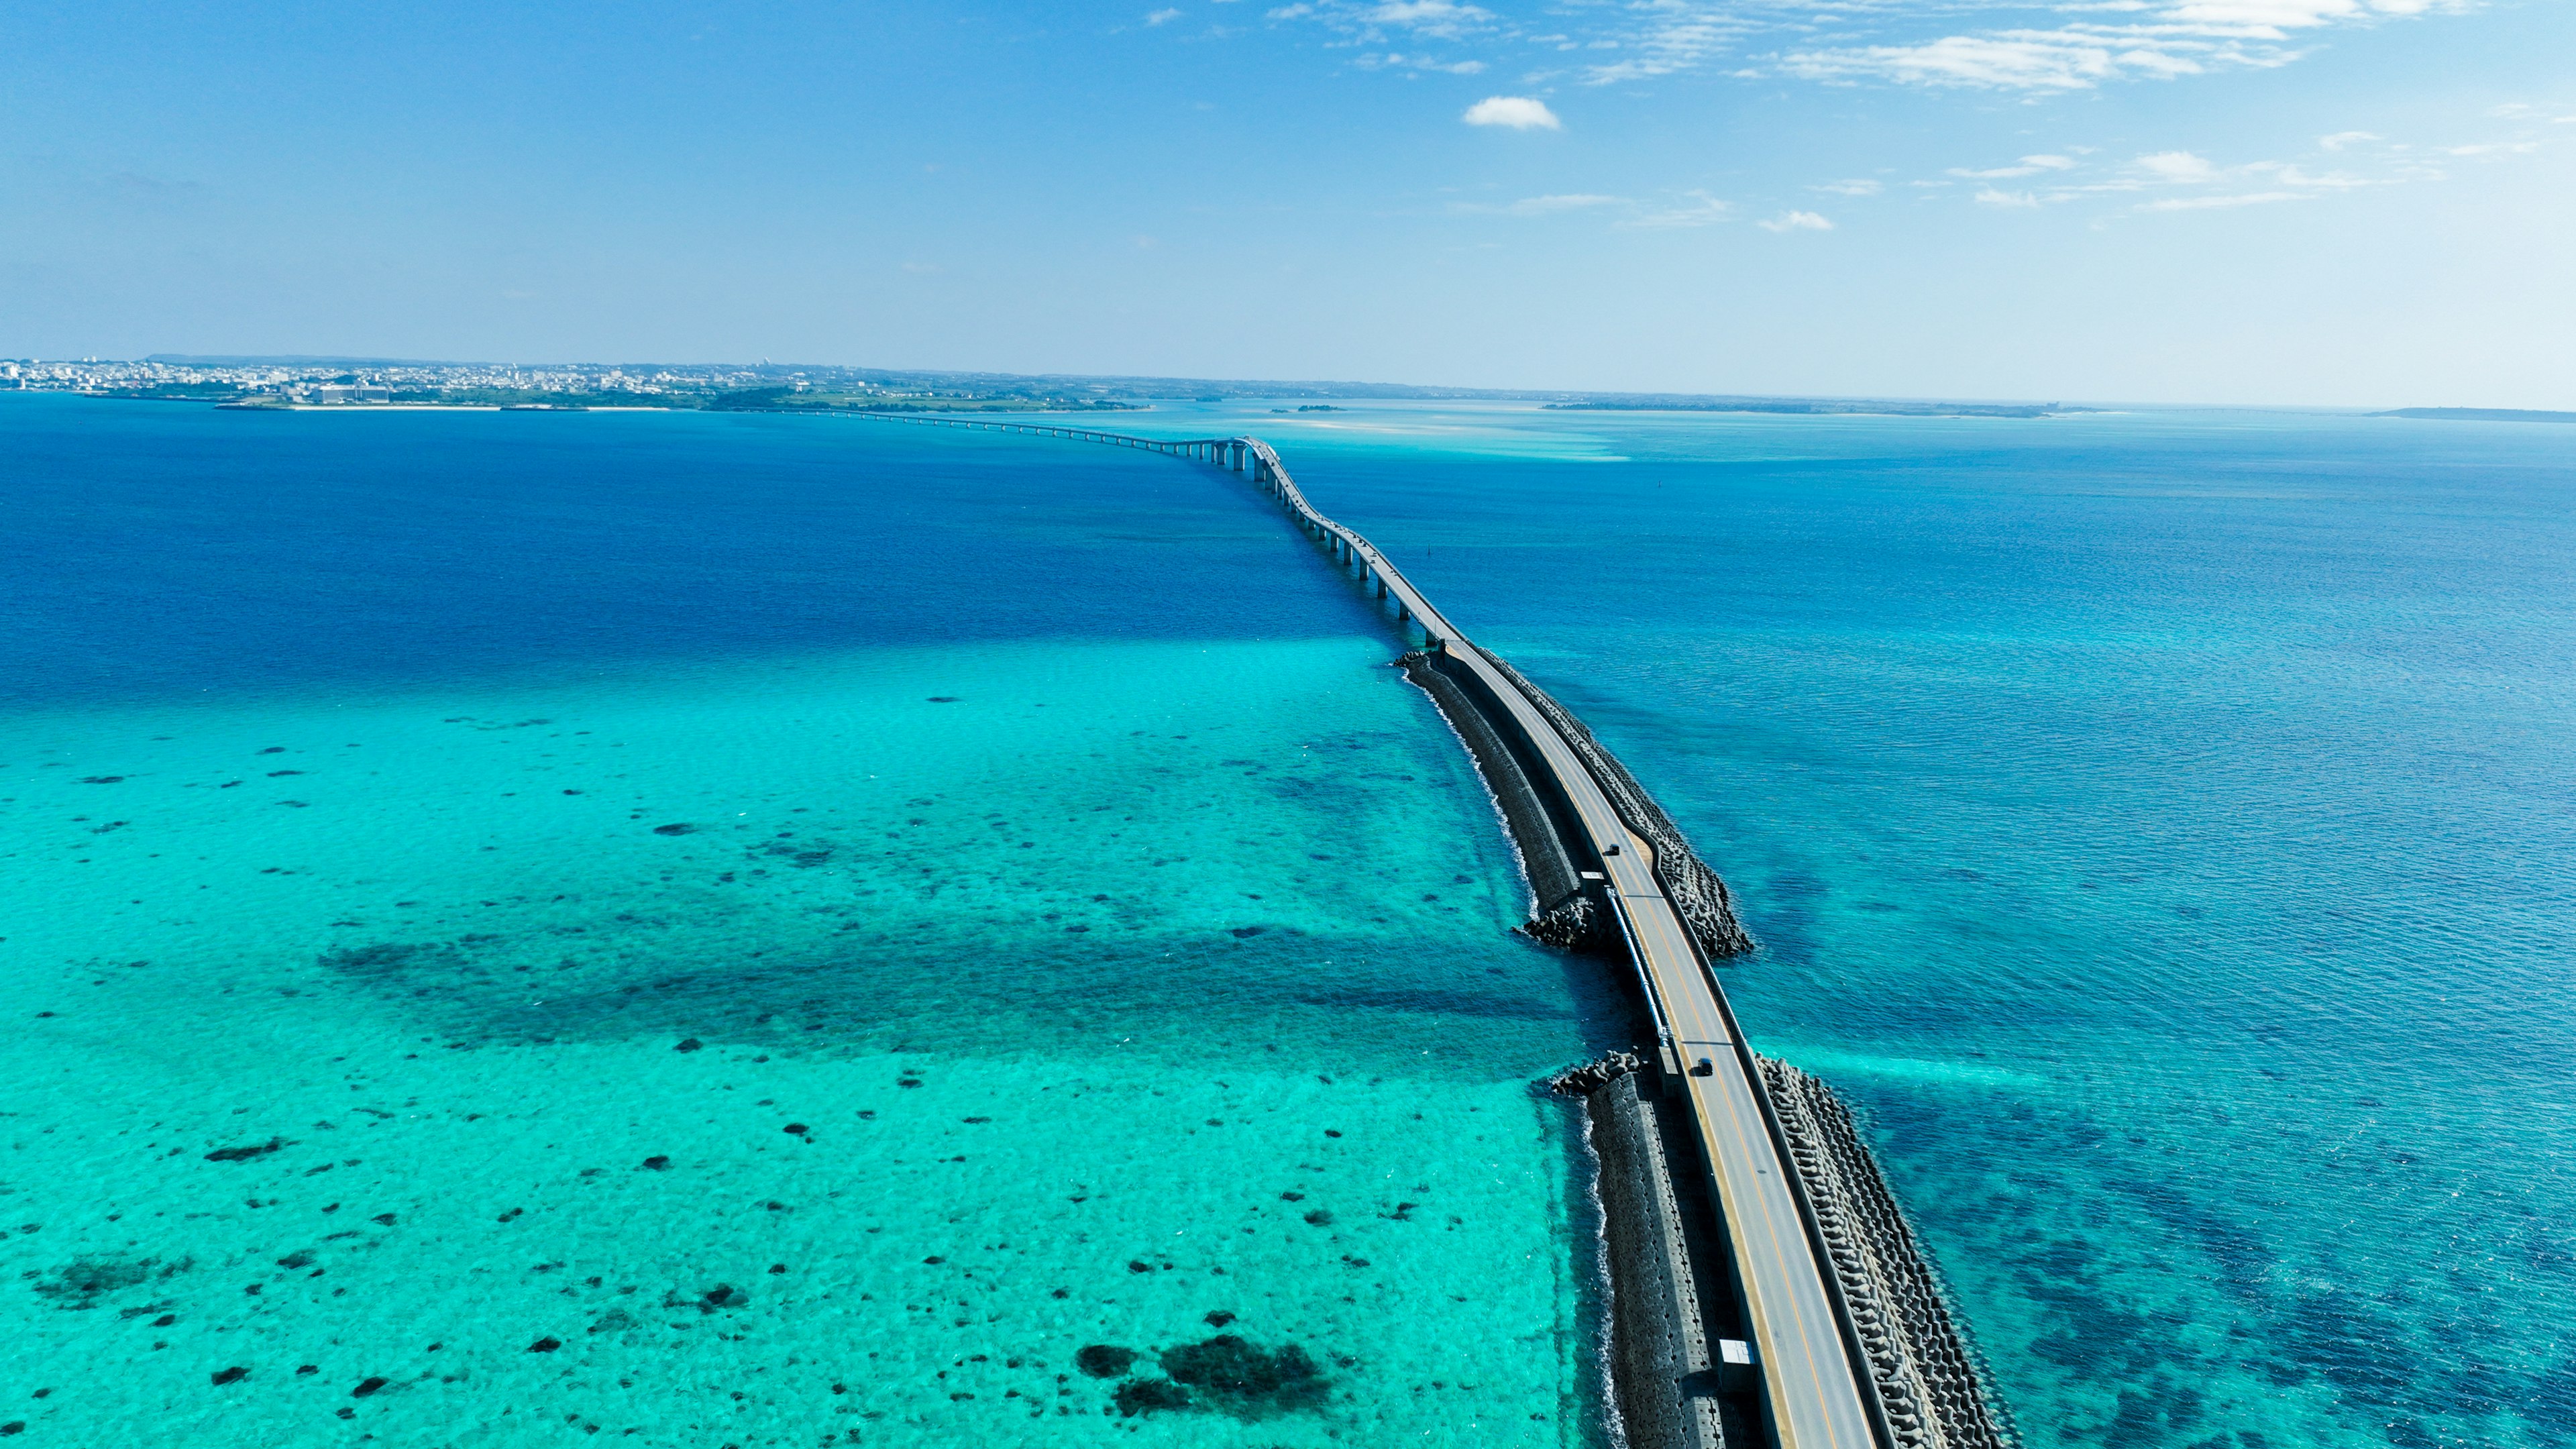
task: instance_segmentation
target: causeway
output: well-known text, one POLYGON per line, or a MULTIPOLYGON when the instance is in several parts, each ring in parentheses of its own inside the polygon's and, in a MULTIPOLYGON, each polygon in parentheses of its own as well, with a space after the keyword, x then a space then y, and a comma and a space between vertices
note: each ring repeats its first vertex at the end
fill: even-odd
POLYGON ((1243 473, 1278 501, 1298 525, 1421 628, 1427 650, 1446 654, 1476 676, 1534 746, 1606 876, 1604 892, 1655 1020, 1665 1079, 1683 1086, 1735 1262, 1771 1436, 1781 1449, 1884 1449, 1885 1417, 1797 1185, 1755 1055, 1744 1040, 1711 965, 1659 879, 1653 846, 1629 827, 1577 747, 1509 672, 1463 635, 1372 543, 1311 505, 1269 444, 1251 437, 1164 440, 1033 422, 874 414, 881 418, 1068 439, 1155 451, 1243 473))

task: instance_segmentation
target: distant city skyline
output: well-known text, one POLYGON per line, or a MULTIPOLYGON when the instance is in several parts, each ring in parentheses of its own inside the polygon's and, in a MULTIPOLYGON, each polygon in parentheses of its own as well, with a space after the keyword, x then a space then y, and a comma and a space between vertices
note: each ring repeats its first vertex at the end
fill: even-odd
POLYGON ((1761 0, 1534 5, 1436 0, 1207 0, 1161 7, 666 5, 430 14, 244 4, 213 12, 110 4, 1 18, 0 355, 59 359, 184 354, 779 362, 1024 374, 1345 380, 1464 388, 2357 406, 2576 406, 2576 8, 2527 0, 2130 0, 2129 4, 1761 0))

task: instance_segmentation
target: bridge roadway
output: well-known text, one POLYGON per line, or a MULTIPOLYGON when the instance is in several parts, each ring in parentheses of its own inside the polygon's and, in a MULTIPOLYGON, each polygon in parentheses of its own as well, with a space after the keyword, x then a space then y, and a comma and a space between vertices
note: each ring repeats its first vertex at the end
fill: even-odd
POLYGON ((1781 1449, 1879 1449, 1874 1399, 1848 1346, 1825 1264, 1820 1260, 1764 1107, 1757 1069, 1716 979, 1655 875, 1652 847, 1629 830, 1579 754, 1527 697, 1444 617, 1372 543, 1312 507, 1268 444, 1252 438, 1161 440, 1047 425, 903 417, 904 421, 933 422, 1139 447, 1246 471, 1339 559, 1358 566, 1424 630, 1428 644, 1465 664, 1514 717, 1563 791, 1609 878, 1611 906, 1630 947, 1666 1050, 1677 1055, 1742 1285, 1774 1435, 1781 1449))

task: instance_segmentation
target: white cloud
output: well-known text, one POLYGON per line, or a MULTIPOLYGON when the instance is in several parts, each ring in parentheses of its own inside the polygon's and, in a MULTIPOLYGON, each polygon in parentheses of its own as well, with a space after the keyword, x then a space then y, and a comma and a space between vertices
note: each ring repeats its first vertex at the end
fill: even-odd
POLYGON ((1484 62, 1476 60, 1446 62, 1422 56, 1388 52, 1362 54, 1354 63, 1364 69, 1399 69, 1416 72, 1432 72, 1461 75, 1481 74, 1487 68, 1484 62))
POLYGON ((1974 181, 1973 201, 1998 208, 2046 207, 2092 198, 2121 198, 2137 212, 2172 212, 2232 208, 2320 198, 2371 188, 2445 180, 2439 160, 2462 158, 2501 161, 2547 149, 2551 138, 2527 121, 2497 139, 2438 146, 2390 142, 2375 133, 2353 130, 2319 136, 2304 162, 2266 159, 2227 164, 2186 148, 2147 152, 2120 163, 2097 156, 2090 148, 2075 146, 2028 156, 2009 166, 1947 168, 1944 178, 1914 179, 1903 184, 1933 192, 1974 181), (2029 190, 2013 189, 2000 183, 2037 178, 2029 190))
POLYGON ((1363 44, 1381 41, 1390 31, 1437 39, 1453 39, 1498 29, 1498 18, 1492 12, 1465 0, 1299 0, 1264 12, 1273 21, 1314 20, 1363 44))
POLYGON ((2441 0, 2184 0, 2163 9, 2163 17, 2178 22, 2223 27, 2278 31, 2384 16, 2413 16, 2435 9, 2458 8, 2441 0))
POLYGON ((2045 154, 2026 156, 2015 166, 1976 170, 1961 168, 1951 168, 1950 175, 1970 179, 2011 179, 2073 169, 2078 163, 2062 155, 2045 154))
POLYGON ((1527 97, 1493 96, 1480 101, 1469 107, 1461 116, 1465 123, 1477 126, 1496 126, 1519 130, 1539 129, 1562 130, 1562 122, 1541 100, 1527 97))
POLYGON ((2259 193, 2166 198, 2144 204, 2139 210, 2151 212, 2167 212, 2227 208, 2301 200, 2306 198, 2300 193, 2281 191, 2259 193))
POLYGON ((1420 34, 1442 38, 1453 38, 1483 27, 1493 19, 1492 13, 1472 4, 1457 3, 1453 0, 1383 0, 1363 10, 1364 18, 1373 25, 1399 27, 1420 34))
POLYGON ((1673 229, 1706 226, 1722 221, 1732 212, 1731 204, 1702 191, 1692 191, 1686 203, 1639 215, 1619 223, 1622 229, 1673 229))
POLYGON ((1760 14, 1761 4, 1708 3, 1704 0, 1643 0, 1629 9, 1640 21, 1621 32, 1595 39, 1594 47, 1630 52, 1619 60, 1588 66, 1586 80, 1597 85, 1644 79, 1693 69, 1737 48, 1737 43, 1770 27, 1760 14))
POLYGON ((2215 175, 2215 169, 2209 161, 2189 151, 2172 151, 2139 156, 2137 165, 2154 177, 2169 182, 2197 182, 2209 180, 2215 175))
POLYGON ((1166 8, 1149 13, 1145 18, 1145 24, 1150 27, 1163 25, 1180 18, 1183 12, 1176 8, 1166 8))
POLYGON ((2242 169, 2252 174, 2267 174, 2282 185, 2326 191, 2351 189, 2384 183, 2340 172, 2312 174, 2295 165, 2272 163, 2257 163, 2242 169))
POLYGON ((1620 204, 1623 199, 1615 196, 1595 194, 1560 194, 1525 198, 1512 203, 1504 209, 1514 215, 1530 216, 1552 214, 1620 204))
POLYGON ((1465 0, 1295 0, 1267 11, 1273 21, 1307 21, 1333 29, 1354 46, 1381 44, 1390 34, 1453 40, 1470 36, 1523 51, 1588 52, 1576 75, 1592 86, 1631 83, 1704 68, 1747 77, 1789 75, 1837 83, 1873 81, 2043 94, 2088 89, 2121 80, 2173 79, 2217 70, 2282 67, 2309 53, 2320 31, 2476 9, 2486 0, 1839 0, 1587 0, 1525 7, 1526 19, 1465 0))
POLYGON ((1883 184, 1876 179, 1858 178, 1818 184, 1808 189, 1850 197, 1863 197, 1879 194, 1883 189, 1883 184))
POLYGON ((2033 90, 2073 90, 2090 88, 2119 73, 2119 59, 2108 46, 2055 33, 2023 31, 1977 36, 1954 36, 1914 45, 1883 45, 1792 53, 1781 60, 1783 70, 1808 79, 1837 80, 1876 78, 1911 84, 2033 90))
POLYGON ((1802 230, 1831 231, 1835 226, 1829 219, 1816 213, 1800 210, 1789 210, 1776 217, 1759 221, 1755 224, 1776 234, 1802 230))
MULTIPOLYGON (((2306 54, 2292 44, 2294 32, 2328 25, 2362 23, 2470 8, 2477 0, 2098 0, 2061 0, 2060 12, 2122 14, 2126 23, 2074 19, 2055 26, 1998 28, 1930 39, 1804 49, 1780 57, 1779 68, 1791 74, 1829 81, 1876 79, 1908 84, 2047 92, 2087 89, 2121 79, 2171 79, 2222 68, 2275 68, 2306 54)), ((1902 15, 1902 6, 1875 12, 1902 15)))

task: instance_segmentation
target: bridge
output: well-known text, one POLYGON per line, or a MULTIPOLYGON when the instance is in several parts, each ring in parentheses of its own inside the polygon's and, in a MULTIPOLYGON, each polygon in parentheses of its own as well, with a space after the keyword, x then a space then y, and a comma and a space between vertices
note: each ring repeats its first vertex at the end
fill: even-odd
POLYGON ((1426 650, 1448 654, 1481 682, 1531 744, 1582 834, 1580 843, 1601 867, 1606 899, 1654 1022, 1665 1081, 1682 1087, 1734 1262, 1770 1436, 1780 1449, 1897 1449, 1922 1437, 1892 1430, 1862 1341, 1761 1070, 1702 948, 1669 893, 1655 846, 1622 814, 1582 748, 1507 667, 1472 643, 1372 542, 1313 507, 1269 443, 1249 437, 1166 440, 1025 421, 869 414, 884 419, 1090 442, 1157 452, 1242 473, 1282 505, 1296 524, 1424 634, 1426 650))

